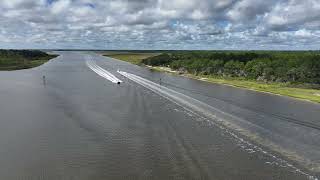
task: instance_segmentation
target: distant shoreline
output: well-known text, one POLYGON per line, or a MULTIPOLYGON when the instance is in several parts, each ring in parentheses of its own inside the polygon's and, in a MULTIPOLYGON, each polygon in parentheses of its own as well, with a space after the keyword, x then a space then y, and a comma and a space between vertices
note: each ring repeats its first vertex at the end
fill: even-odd
POLYGON ((37 67, 47 62, 52 59, 57 57, 57 55, 48 54, 44 52, 36 50, 0 50, 0 71, 10 71, 26 69, 37 67))

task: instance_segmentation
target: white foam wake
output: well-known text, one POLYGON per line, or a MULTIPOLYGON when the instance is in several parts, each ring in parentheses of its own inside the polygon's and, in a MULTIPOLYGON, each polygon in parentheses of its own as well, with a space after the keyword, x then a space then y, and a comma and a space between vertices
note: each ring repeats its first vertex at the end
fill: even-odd
MULTIPOLYGON (((270 145, 270 147, 276 147, 272 142, 266 139, 262 139, 253 132, 260 131, 266 133, 272 133, 262 127, 228 113, 227 113, 198 100, 173 90, 138 76, 130 73, 121 71, 116 71, 125 77, 135 82, 159 95, 182 107, 188 111, 201 117, 205 117, 214 120, 216 126, 220 128, 243 144, 245 144, 253 152, 258 151, 263 153, 267 155, 275 160, 279 162, 283 165, 295 171, 307 176, 311 179, 318 179, 312 176, 307 173, 302 171, 296 167, 281 158, 278 157, 247 141, 233 132, 228 130, 229 128, 235 130, 241 134, 250 137, 256 141, 260 141, 260 143, 270 145)), ((272 148, 281 152, 283 152, 276 148, 272 148)))
POLYGON ((89 57, 86 61, 87 66, 93 71, 102 77, 112 82, 113 83, 120 83, 123 82, 111 73, 102 68, 95 63, 93 59, 89 59, 89 57))
POLYGON ((228 119, 233 119, 239 121, 246 122, 244 123, 250 123, 246 121, 242 119, 225 112, 220 110, 200 101, 188 96, 158 84, 138 76, 133 74, 121 71, 116 71, 119 73, 129 79, 143 86, 148 89, 149 89, 163 97, 177 104, 194 113, 198 113, 207 117, 215 119, 222 122, 221 117, 228 119), (220 117, 219 119, 218 120, 217 116, 220 117))

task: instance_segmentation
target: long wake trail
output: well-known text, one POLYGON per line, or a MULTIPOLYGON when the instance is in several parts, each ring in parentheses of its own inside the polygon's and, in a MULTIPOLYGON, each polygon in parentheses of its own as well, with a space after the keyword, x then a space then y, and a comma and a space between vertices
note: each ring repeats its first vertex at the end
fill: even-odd
POLYGON ((86 60, 86 63, 89 68, 100 76, 112 82, 113 83, 119 83, 123 82, 111 73, 97 65, 94 61, 94 60, 90 58, 86 60))
MULTIPOLYGON (((194 113, 205 115, 206 117, 214 119, 220 121, 218 122, 222 122, 224 121, 219 118, 224 117, 224 119, 234 119, 243 123, 249 123, 249 122, 237 117, 225 112, 211 106, 198 100, 178 92, 170 89, 148 80, 133 74, 121 71, 116 71, 125 77, 145 87, 146 88, 151 90, 161 96, 173 102, 194 113)), ((254 124, 250 123, 250 125, 255 126, 254 124)))
POLYGON ((178 105, 188 111, 201 117, 214 120, 214 124, 220 128, 223 129, 230 135, 242 143, 247 145, 256 151, 259 151, 271 157, 285 166, 291 168, 295 171, 305 175, 312 179, 318 180, 317 178, 299 169, 281 158, 276 156, 271 153, 267 152, 262 148, 252 144, 228 129, 232 129, 247 137, 252 137, 256 141, 260 143, 269 145, 269 147, 275 147, 271 149, 278 151, 283 152, 283 149, 278 149, 279 147, 270 140, 259 137, 255 132, 272 133, 269 130, 238 117, 220 110, 198 100, 173 90, 148 80, 141 77, 127 72, 121 71, 116 71, 121 75, 135 82, 159 95, 178 105))

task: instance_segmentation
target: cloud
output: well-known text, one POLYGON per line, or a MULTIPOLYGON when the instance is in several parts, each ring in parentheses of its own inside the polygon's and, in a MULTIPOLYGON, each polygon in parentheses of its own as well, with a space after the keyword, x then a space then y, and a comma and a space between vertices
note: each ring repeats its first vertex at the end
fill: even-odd
POLYGON ((320 4, 318 0, 220 0, 91 0, 0 0, 0 39, 0 48, 93 48, 116 49, 210 49, 320 49, 320 4))
POLYGON ((242 0, 237 2, 236 2, 232 8, 227 12, 227 15, 231 20, 240 22, 254 20, 259 17, 259 16, 264 14, 267 12, 269 12, 276 3, 278 1, 274 0, 267 0, 269 1, 263 0, 242 0))
POLYGON ((53 14, 59 14, 68 9, 71 3, 71 1, 69 0, 56 0, 58 1, 54 1, 51 5, 51 9, 50 9, 53 14))
POLYGON ((281 3, 276 6, 265 16, 265 22, 271 29, 280 31, 284 31, 289 29, 298 30, 303 26, 306 28, 320 28, 320 4, 318 0, 306 0, 302 1, 296 0, 291 0, 285 3, 281 3))

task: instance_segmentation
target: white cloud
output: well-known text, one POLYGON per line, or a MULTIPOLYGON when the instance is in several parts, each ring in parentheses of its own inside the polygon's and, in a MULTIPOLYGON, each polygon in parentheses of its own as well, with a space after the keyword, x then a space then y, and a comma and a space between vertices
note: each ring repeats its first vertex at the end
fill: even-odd
POLYGON ((262 15, 267 12, 276 4, 274 0, 240 0, 232 7, 230 11, 228 11, 227 16, 231 18, 232 20, 237 21, 244 21, 256 19, 259 15, 262 15))
POLYGON ((68 9, 71 3, 71 1, 69 0, 60 0, 56 1, 52 3, 52 7, 51 9, 52 13, 57 14, 58 14, 68 9))
POLYGON ((176 49, 185 48, 195 49, 199 48, 212 49, 229 49, 233 47, 242 49, 259 47, 268 48, 282 47, 289 48, 297 48, 297 44, 303 43, 303 47, 314 49, 320 46, 319 42, 320 14, 320 4, 318 0, 206 0, 82 0, 0 0, 0 36, 1 40, 0 47, 12 47, 16 46, 28 48, 37 47, 59 48, 68 47, 109 48, 172 48, 176 49))
POLYGON ((305 26, 311 23, 312 24, 319 27, 320 29, 320 4, 319 0, 306 0, 302 1, 298 0, 290 0, 287 2, 278 4, 278 5, 269 12, 265 18, 266 23, 272 28, 276 29, 281 30, 288 28, 292 28, 299 29, 301 25, 302 26, 305 26), (317 22, 317 24, 314 23, 317 22))

